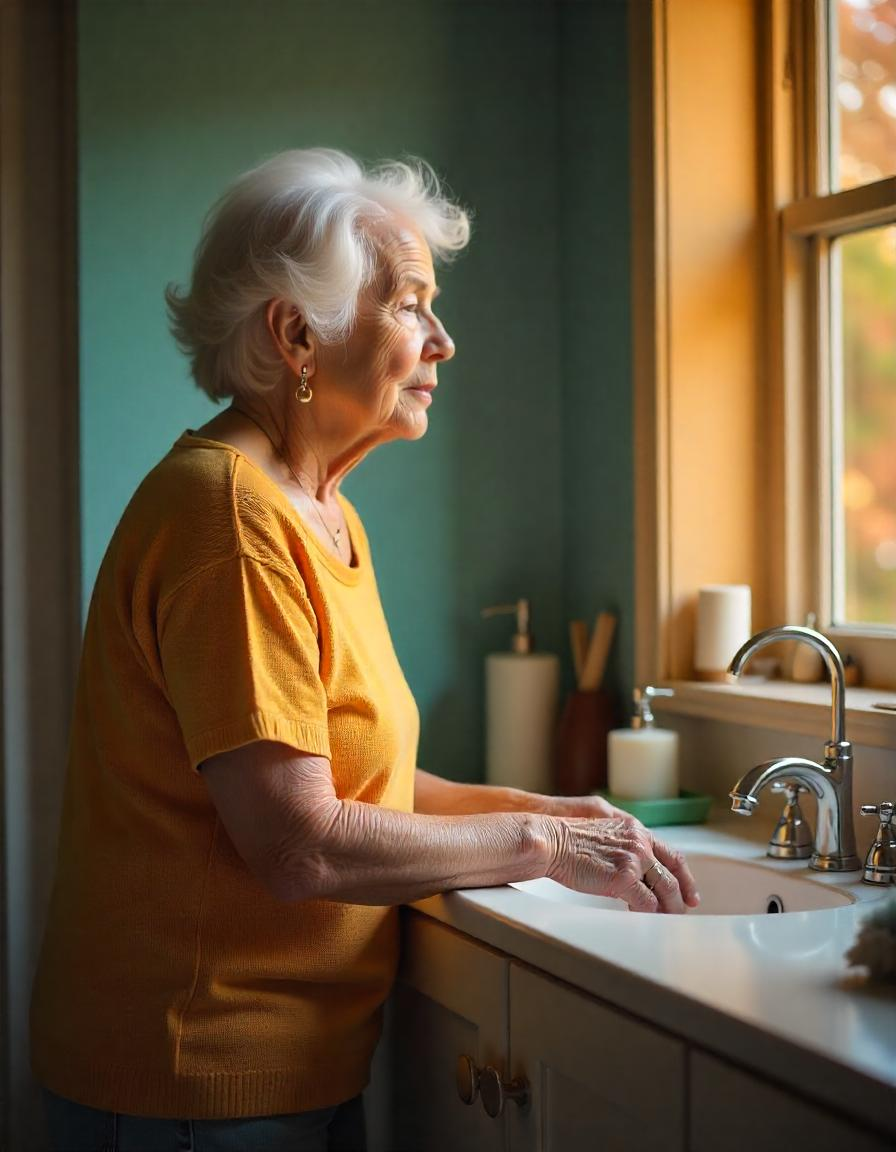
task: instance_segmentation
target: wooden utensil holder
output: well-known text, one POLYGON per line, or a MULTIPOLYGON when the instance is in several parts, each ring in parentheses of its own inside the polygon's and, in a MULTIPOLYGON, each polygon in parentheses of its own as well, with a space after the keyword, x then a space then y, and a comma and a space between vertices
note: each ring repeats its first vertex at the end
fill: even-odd
POLYGON ((555 791, 557 795, 586 795, 607 785, 607 735, 616 725, 616 713, 612 697, 605 689, 572 691, 567 697, 558 726, 554 769, 555 791))

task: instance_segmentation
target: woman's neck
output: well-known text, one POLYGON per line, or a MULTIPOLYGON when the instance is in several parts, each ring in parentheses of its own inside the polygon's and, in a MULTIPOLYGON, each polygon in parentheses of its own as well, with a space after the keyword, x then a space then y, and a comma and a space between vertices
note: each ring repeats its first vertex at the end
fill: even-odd
POLYGON ((340 449, 337 444, 320 435, 312 415, 307 413, 306 427, 298 427, 295 421, 290 424, 276 406, 264 402, 240 398, 224 414, 237 431, 252 438, 258 446, 258 450, 268 456, 268 464, 280 471, 284 478, 291 477, 307 494, 322 504, 332 503, 344 477, 360 458, 352 449, 340 449))

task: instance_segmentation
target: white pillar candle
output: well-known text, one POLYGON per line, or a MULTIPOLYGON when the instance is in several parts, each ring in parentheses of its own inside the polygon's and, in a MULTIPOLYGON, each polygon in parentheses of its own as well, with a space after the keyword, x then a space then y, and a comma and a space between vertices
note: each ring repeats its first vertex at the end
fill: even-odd
POLYGON ((643 729, 617 729, 608 734, 608 782, 610 794, 623 799, 653 799, 678 797, 679 791, 678 766, 678 735, 674 730, 647 728, 643 729))

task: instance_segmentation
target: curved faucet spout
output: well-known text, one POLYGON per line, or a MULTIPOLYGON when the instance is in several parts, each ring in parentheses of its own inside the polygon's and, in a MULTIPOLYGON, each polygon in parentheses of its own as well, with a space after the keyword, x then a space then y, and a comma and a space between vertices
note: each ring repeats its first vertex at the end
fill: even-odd
MULTIPOLYGON (((760 792, 768 785, 777 779, 784 777, 798 781, 808 787, 819 802, 835 800, 835 791, 831 779, 831 770, 823 765, 801 757, 780 757, 753 767, 736 783, 729 794, 732 800, 746 801, 752 809, 760 792)), ((741 803, 735 810, 743 814, 747 812, 747 807, 741 803)))
POLYGON ((857 867, 849 805, 842 802, 844 788, 849 796, 849 780, 844 781, 840 770, 800 757, 782 757, 754 766, 736 783, 730 793, 732 811, 749 816, 758 803, 758 795, 767 786, 778 779, 796 780, 805 785, 817 798, 817 823, 812 867, 825 869, 835 867, 844 871, 844 866, 857 867))
POLYGON ((845 676, 842 660, 835 646, 824 635, 804 626, 785 625, 768 629, 753 636, 736 653, 729 666, 728 673, 739 676, 747 661, 755 652, 771 643, 790 640, 800 641, 808 644, 821 654, 828 668, 832 691, 832 744, 839 746, 845 742, 845 676))

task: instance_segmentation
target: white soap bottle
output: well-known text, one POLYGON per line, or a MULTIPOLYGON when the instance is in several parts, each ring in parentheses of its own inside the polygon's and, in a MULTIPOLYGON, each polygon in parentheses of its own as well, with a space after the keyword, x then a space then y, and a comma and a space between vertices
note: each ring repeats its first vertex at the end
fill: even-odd
POLYGON ((559 688, 559 658, 553 654, 534 651, 534 640, 530 627, 530 607, 528 599, 520 599, 516 603, 484 609, 481 614, 487 617, 505 613, 515 613, 516 627, 509 651, 486 656, 485 679, 486 779, 489 784, 520 788, 537 793, 550 793, 552 784, 553 755, 559 688))
POLYGON ((633 695, 633 708, 630 728, 612 730, 608 736, 608 785, 610 794, 619 798, 645 800, 677 797, 679 793, 678 758, 678 733, 656 728, 651 706, 652 699, 658 696, 673 696, 673 690, 647 686, 643 689, 635 688, 633 695))

